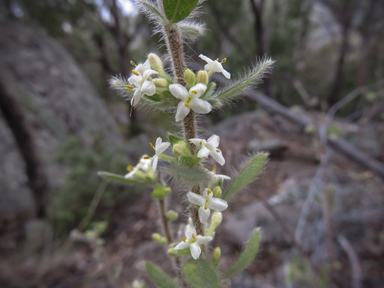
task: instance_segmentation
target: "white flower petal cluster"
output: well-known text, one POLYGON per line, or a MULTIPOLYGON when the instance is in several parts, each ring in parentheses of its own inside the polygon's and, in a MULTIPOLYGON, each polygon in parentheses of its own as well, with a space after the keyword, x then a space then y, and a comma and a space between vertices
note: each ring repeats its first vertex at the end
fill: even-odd
POLYGON ((212 109, 212 107, 210 103, 200 98, 206 90, 207 88, 206 84, 199 83, 188 90, 180 84, 173 84, 169 85, 169 90, 173 96, 181 100, 178 105, 176 114, 175 118, 176 122, 180 122, 187 116, 191 109, 197 113, 201 114, 205 114, 209 113, 212 109))
POLYGON ((142 170, 143 172, 147 172, 150 166, 151 162, 151 161, 147 155, 143 155, 136 166, 130 168, 131 171, 124 176, 125 178, 130 179, 134 178, 135 175, 137 171, 142 170))
POLYGON ((162 143, 162 140, 159 136, 156 140, 156 142, 154 148, 151 142, 150 145, 155 151, 155 155, 154 156, 150 158, 151 167, 153 172, 156 172, 157 168, 158 160, 158 156, 162 154, 170 145, 170 144, 171 143, 167 142, 162 143))
MULTIPOLYGON (((204 68, 208 73, 210 75, 214 72, 222 73, 227 79, 230 79, 231 75, 229 72, 224 69, 221 63, 216 60, 213 60, 206 56, 202 54, 200 54, 199 57, 203 60, 207 62, 207 63, 204 67, 204 68)), ((224 59, 222 63, 226 61, 224 59)))
POLYGON ((192 225, 188 224, 185 229, 185 236, 182 241, 178 244, 176 246, 173 250, 182 250, 188 248, 190 248, 191 253, 192 257, 196 260, 200 257, 201 251, 200 245, 209 243, 213 239, 211 236, 207 236, 195 235, 197 234, 196 230, 192 225))
POLYGON ((148 60, 143 64, 137 65, 133 71, 133 75, 129 77, 128 81, 133 87, 135 91, 131 101, 132 107, 138 104, 140 100, 143 95, 153 96, 156 91, 156 86, 148 79, 151 75, 156 74, 160 74, 156 71, 151 69, 148 60))
POLYGON ((208 157, 210 155, 221 165, 223 166, 225 164, 225 160, 220 149, 216 149, 219 145, 220 137, 216 135, 212 135, 211 137, 206 140, 205 139, 195 138, 189 139, 189 141, 196 145, 200 149, 198 152, 197 156, 200 158, 208 157))
POLYGON ((199 210, 198 211, 199 219, 201 223, 206 224, 211 212, 211 210, 216 211, 223 211, 227 209, 228 205, 227 201, 224 200, 219 198, 215 198, 213 197, 213 193, 210 189, 206 188, 203 192, 203 196, 192 192, 188 192, 187 195, 188 198, 191 203, 200 206, 199 210))

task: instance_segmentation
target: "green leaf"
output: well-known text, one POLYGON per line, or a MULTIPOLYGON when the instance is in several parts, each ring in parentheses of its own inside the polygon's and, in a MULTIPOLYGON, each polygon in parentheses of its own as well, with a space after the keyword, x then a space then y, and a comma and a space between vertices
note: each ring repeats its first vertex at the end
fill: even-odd
POLYGON ((159 102, 163 99, 159 96, 161 95, 155 94, 152 96, 145 95, 144 97, 145 97, 149 100, 156 102, 159 102))
POLYGON ((186 281, 190 284, 195 288, 221 288, 222 286, 218 277, 215 271, 207 260, 202 258, 195 260, 191 257, 184 266, 183 271, 186 281))
POLYGON ((230 188, 224 196, 222 199, 227 200, 237 192, 248 184, 255 179, 255 178, 259 173, 262 169, 265 163, 267 158, 267 154, 261 153, 255 156, 240 173, 230 188))
POLYGON ((125 178, 123 175, 120 175, 112 173, 101 171, 97 174, 103 177, 118 181, 131 184, 137 184, 137 181, 133 181, 135 180, 125 178))
POLYGON ((145 265, 147 270, 151 277, 156 283, 160 288, 179 288, 173 280, 158 267, 150 262, 146 262, 145 265))
POLYGON ((184 140, 171 134, 168 135, 168 137, 170 142, 172 146, 172 147, 176 144, 181 141, 185 141, 184 140))
POLYGON ((149 11, 153 13, 162 19, 164 19, 163 15, 157 10, 157 7, 146 1, 139 1, 139 3, 140 3, 149 11))
POLYGON ((191 166, 192 166, 200 162, 201 162, 202 158, 196 157, 197 156, 193 157, 185 156, 181 155, 183 156, 178 156, 177 159, 178 162, 184 165, 191 166))
POLYGON ((238 260, 237 261, 224 275, 225 278, 228 278, 240 272, 250 265, 259 250, 260 236, 259 230, 256 230, 253 234, 250 240, 245 249, 238 260))
POLYGON ((166 16, 170 22, 176 23, 186 18, 193 10, 196 6, 198 2, 198 0, 163 0, 164 11, 165 11, 166 16))

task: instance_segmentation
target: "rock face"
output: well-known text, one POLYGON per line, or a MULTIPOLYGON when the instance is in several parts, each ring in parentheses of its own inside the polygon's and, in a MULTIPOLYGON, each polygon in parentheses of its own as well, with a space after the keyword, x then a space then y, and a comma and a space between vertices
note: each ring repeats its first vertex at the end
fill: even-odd
MULTIPOLYGON (((27 128, 32 136, 36 152, 43 164, 44 171, 48 179, 50 190, 54 191, 62 185, 65 175, 65 167, 56 164, 56 160, 59 146, 66 143, 69 136, 75 136, 81 141, 84 151, 97 140, 111 148, 121 144, 122 138, 105 104, 98 96, 88 80, 79 69, 73 59, 58 43, 41 33, 17 23, 3 22, 0 26, 0 82, 12 92, 12 98, 20 106, 27 128)), ((30 210, 33 206, 30 188, 27 185, 27 176, 25 172, 25 164, 16 144, 12 131, 8 127, 3 115, 0 115, 0 180, 0 215, 30 210)))

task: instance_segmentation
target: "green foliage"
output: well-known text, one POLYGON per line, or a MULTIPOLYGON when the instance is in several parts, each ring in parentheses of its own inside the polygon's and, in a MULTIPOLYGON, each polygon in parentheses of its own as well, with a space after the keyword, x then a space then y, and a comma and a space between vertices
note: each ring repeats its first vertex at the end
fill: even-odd
POLYGON ((237 192, 243 188, 256 178, 262 169, 265 163, 267 158, 267 154, 262 153, 255 155, 251 160, 241 172, 225 195, 224 194, 223 200, 227 200, 231 197, 237 192))
POLYGON ((196 156, 178 156, 177 159, 178 162, 184 165, 191 166, 192 166, 202 161, 202 158, 200 158, 196 156))
POLYGON ((150 262, 146 262, 145 265, 147 270, 151 277, 156 283, 160 288, 179 288, 173 280, 158 267, 150 262))
POLYGON ((191 257, 184 266, 183 271, 186 281, 190 284, 195 288, 221 288, 222 286, 218 277, 214 269, 211 265, 206 259, 200 258, 196 260, 191 257))
POLYGON ((167 17, 170 22, 175 23, 179 22, 187 17, 193 10, 196 6, 198 2, 198 0, 163 0, 163 4, 165 13, 167 17))
POLYGON ((184 140, 171 134, 168 135, 169 141, 171 144, 173 146, 179 142, 181 141, 185 141, 184 140))
MULTIPOLYGON (((97 174, 97 170, 102 168, 114 171, 125 171, 126 163, 120 155, 124 152, 120 149, 109 150, 105 148, 100 139, 96 139, 91 147, 83 145, 78 138, 72 136, 68 140, 59 150, 58 163, 69 168, 66 176, 65 181, 60 190, 53 194, 49 214, 51 219, 55 224, 58 231, 65 233, 75 228, 88 212, 89 206, 102 180, 97 174)), ((117 183, 110 183, 101 197, 98 208, 103 209, 113 206, 116 202, 130 194, 139 191, 138 188, 127 190, 125 185, 117 183)))
POLYGON ((228 278, 240 272, 250 265, 259 250, 260 236, 259 230, 256 230, 251 237, 251 238, 245 249, 238 260, 237 261, 230 269, 225 272, 224 277, 228 278))

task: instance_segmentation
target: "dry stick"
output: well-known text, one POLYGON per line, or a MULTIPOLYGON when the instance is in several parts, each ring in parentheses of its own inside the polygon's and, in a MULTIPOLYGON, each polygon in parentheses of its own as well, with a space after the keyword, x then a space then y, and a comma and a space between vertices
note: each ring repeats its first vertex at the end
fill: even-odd
POLYGON ((341 246, 346 253, 348 257, 351 264, 351 268, 353 276, 352 275, 353 283, 352 287, 355 288, 360 288, 361 286, 362 276, 361 265, 360 265, 358 256, 349 242, 343 235, 339 235, 337 238, 338 241, 341 246))

